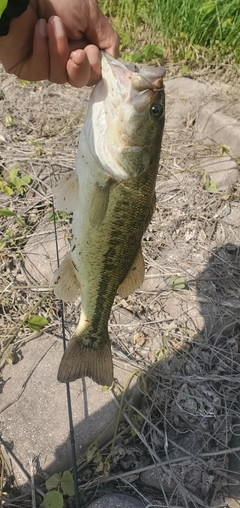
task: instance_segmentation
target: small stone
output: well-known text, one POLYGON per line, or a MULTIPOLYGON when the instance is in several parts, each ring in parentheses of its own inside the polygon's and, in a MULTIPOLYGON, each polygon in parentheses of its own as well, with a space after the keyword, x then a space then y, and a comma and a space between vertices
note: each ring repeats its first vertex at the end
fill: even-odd
POLYGON ((143 346, 146 341, 146 338, 145 338, 143 333, 141 332, 139 332, 135 334, 134 333, 133 340, 134 345, 143 346))

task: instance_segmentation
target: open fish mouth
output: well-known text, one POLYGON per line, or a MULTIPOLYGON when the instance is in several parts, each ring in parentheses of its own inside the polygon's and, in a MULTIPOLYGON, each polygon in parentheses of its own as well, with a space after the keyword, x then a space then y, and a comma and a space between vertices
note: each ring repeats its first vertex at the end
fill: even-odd
POLYGON ((131 77, 132 87, 138 92, 150 90, 157 91, 163 88, 163 78, 165 74, 165 69, 160 66, 157 67, 144 65, 139 67, 135 64, 130 63, 126 62, 126 63, 119 60, 114 59, 112 56, 105 52, 102 52, 102 56, 104 56, 112 68, 117 67, 128 72, 131 77))

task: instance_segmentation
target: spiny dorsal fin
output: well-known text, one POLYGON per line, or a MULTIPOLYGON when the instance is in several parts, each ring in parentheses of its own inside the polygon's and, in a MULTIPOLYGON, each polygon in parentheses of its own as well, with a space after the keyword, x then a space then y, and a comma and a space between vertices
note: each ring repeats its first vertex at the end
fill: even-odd
POLYGON ((77 208, 79 200, 79 183, 76 171, 74 170, 61 177, 57 185, 53 189, 53 193, 56 198, 56 206, 57 210, 61 211, 72 212, 77 208))
POLYGON ((109 199, 110 186, 112 181, 110 179, 102 186, 97 183, 92 201, 90 211, 91 209, 91 214, 90 218, 92 226, 97 229, 101 226, 107 211, 109 199))
POLYGON ((61 361, 58 373, 58 381, 64 383, 71 382, 86 376, 91 378, 97 383, 103 386, 111 386, 113 379, 113 365, 111 353, 110 341, 107 332, 100 342, 96 344, 96 347, 87 347, 84 343, 81 336, 74 335, 71 340, 69 345, 65 351, 61 361))
POLYGON ((77 297, 79 293, 80 289, 80 285, 76 277, 75 271, 71 257, 71 253, 68 253, 54 274, 51 284, 52 284, 54 288, 54 292, 56 296, 64 301, 69 302, 74 301, 77 297))
POLYGON ((118 294, 123 298, 127 297, 128 295, 134 291, 143 283, 145 270, 144 263, 144 261, 141 249, 141 247, 131 267, 124 280, 120 285, 118 289, 118 294))

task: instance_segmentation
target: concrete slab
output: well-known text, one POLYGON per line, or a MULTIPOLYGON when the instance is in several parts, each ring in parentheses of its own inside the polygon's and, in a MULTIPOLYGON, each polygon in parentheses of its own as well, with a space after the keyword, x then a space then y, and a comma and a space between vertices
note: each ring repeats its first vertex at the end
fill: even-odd
MULTIPOLYGON (((12 444, 14 454, 26 470, 29 471, 29 459, 38 458, 39 469, 52 473, 71 467, 71 450, 69 438, 69 426, 66 396, 66 386, 57 381, 57 371, 63 350, 61 341, 45 334, 27 342, 21 346, 22 359, 15 365, 6 365, 3 370, 2 393, 0 400, 0 424, 2 439, 6 442, 12 444)), ((111 436, 114 429, 110 426, 117 414, 117 406, 109 391, 102 391, 101 387, 87 378, 84 383, 80 380, 70 384, 74 426, 77 457, 104 431, 104 437, 100 438, 99 442, 107 441, 111 436)), ((125 371, 115 367, 115 375, 121 383, 129 374, 129 365, 125 371)), ((20 486, 23 480, 16 468, 15 473, 20 486)))
POLYGON ((206 173, 210 176, 211 180, 216 184, 218 190, 223 191, 230 190, 233 185, 237 183, 240 175, 239 168, 235 160, 228 156, 223 156, 221 157, 214 157, 205 159, 201 162, 201 166, 205 169, 206 173))
POLYGON ((213 91, 210 85, 206 85, 190 78, 180 77, 165 81, 166 99, 166 124, 167 128, 180 130, 179 129, 188 127, 195 120, 196 112, 200 106, 209 96, 213 91))
POLYGON ((240 121, 235 118, 224 113, 226 102, 219 103, 219 101, 213 100, 209 100, 199 111, 196 124, 196 129, 202 141, 209 139, 213 140, 222 145, 226 145, 230 147, 231 151, 234 156, 239 156, 240 152, 240 121))

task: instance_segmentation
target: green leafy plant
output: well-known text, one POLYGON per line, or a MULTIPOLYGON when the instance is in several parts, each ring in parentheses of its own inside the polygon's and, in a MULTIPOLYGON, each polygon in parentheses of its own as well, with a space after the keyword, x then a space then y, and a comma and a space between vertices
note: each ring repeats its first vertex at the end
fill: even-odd
POLYGON ((48 320, 45 318, 39 315, 32 315, 28 320, 28 326, 34 331, 40 332, 42 328, 48 324, 48 320))
POLYGON ((73 477, 70 471, 66 470, 61 474, 56 473, 49 478, 46 482, 46 487, 48 491, 44 497, 43 504, 45 508, 63 508, 64 504, 64 496, 74 496, 74 484, 73 477))
POLYGON ((162 58, 163 56, 163 48, 161 44, 145 44, 140 50, 129 55, 127 57, 128 60, 138 63, 143 63, 141 62, 153 60, 157 58, 162 58))
POLYGON ((187 287, 185 279, 176 275, 172 277, 171 276, 170 283, 170 287, 175 290, 187 289, 185 288, 187 287))
POLYGON ((216 184, 207 173, 204 176, 204 189, 208 191, 209 193, 213 193, 217 192, 217 186, 216 184))
POLYGON ((10 196, 15 192, 17 192, 21 195, 24 195, 27 189, 27 187, 31 182, 31 178, 27 175, 21 175, 19 168, 15 167, 13 167, 7 176, 7 178, 4 174, 4 177, 0 178, 0 191, 1 191, 10 196))
MULTIPOLYGON (((153 48, 147 49, 144 56, 142 48, 143 40, 146 46, 154 46, 159 44, 164 47, 164 54, 174 62, 184 59, 190 59, 193 64, 201 65, 201 58, 210 60, 221 61, 230 55, 232 60, 239 64, 240 58, 240 27, 239 0, 198 0, 169 0, 165 3, 161 0, 152 0, 148 3, 144 0, 136 0, 132 3, 125 0, 100 0, 100 5, 105 14, 109 16, 120 36, 121 43, 120 47, 122 55, 127 59, 130 55, 132 62, 135 56, 137 62, 141 62, 143 57, 148 61, 157 56, 152 54, 153 48)), ((160 59, 162 55, 157 55, 160 59)))
POLYGON ((16 212, 14 211, 12 211, 8 209, 0 209, 0 215, 3 216, 16 216, 16 212))
POLYGON ((5 119, 5 126, 8 127, 8 128, 13 126, 14 120, 13 122, 13 117, 11 115, 7 115, 5 119))

